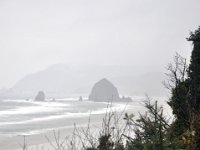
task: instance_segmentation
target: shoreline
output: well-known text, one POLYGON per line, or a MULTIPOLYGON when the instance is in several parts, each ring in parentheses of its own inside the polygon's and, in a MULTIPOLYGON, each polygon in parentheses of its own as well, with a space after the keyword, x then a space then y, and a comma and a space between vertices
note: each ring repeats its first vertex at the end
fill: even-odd
MULTIPOLYGON (((26 140, 30 150, 42 150, 42 147, 46 147, 43 150, 54 150, 49 147, 49 143, 45 137, 46 136, 51 139, 53 139, 53 131, 60 131, 61 137, 69 136, 72 135, 75 123, 77 128, 78 127, 86 128, 89 122, 91 127, 96 129, 100 129, 102 124, 102 120, 105 115, 105 113, 101 114, 91 114, 87 116, 81 117, 76 117, 76 119, 70 118, 72 119, 66 118, 56 119, 51 121, 51 126, 52 124, 57 125, 52 128, 47 129, 48 123, 44 121, 43 128, 41 125, 39 132, 39 133, 33 131, 35 130, 29 130, 35 134, 29 133, 31 135, 27 135, 27 132, 25 132, 26 136, 26 140)), ((14 136, 0 135, 0 149, 5 150, 22 150, 22 148, 20 148, 20 144, 24 143, 23 142, 24 135, 22 134, 14 136)), ((144 110, 142 105, 141 105, 137 102, 132 102, 134 103, 130 103, 123 109, 119 111, 114 109, 113 111, 115 111, 121 113, 126 113, 124 112, 133 113, 137 118, 138 112, 142 112, 146 110, 144 110)), ((33 127, 38 125, 36 124, 31 124, 30 127, 35 128, 33 127)), ((123 104, 118 104, 121 105, 123 104)))
MULTIPOLYGON (((68 126, 65 126, 47 130, 42 130, 44 131, 39 133, 27 135, 17 135, 13 136, 5 135, 0 135, 0 148, 4 150, 22 150, 22 148, 20 148, 20 144, 22 144, 25 136, 28 145, 31 149, 36 150, 36 148, 44 146, 50 150, 49 144, 46 138, 44 137, 46 136, 50 139, 55 140, 53 137, 53 131, 58 131, 60 132, 60 136, 64 138, 66 136, 71 136, 73 132, 74 128, 74 124, 76 124, 76 127, 79 128, 86 128, 89 122, 89 117, 84 117, 86 118, 81 118, 84 120, 79 120, 79 123, 75 122, 68 126)), ((91 115, 90 118, 91 119, 90 126, 92 127, 96 127, 96 126, 100 127, 102 122, 102 120, 105 114, 102 114, 98 115, 91 115)), ((58 124, 63 121, 61 119, 59 122, 55 120, 56 123, 58 124)), ((40 150, 39 148, 38 150, 40 150)))

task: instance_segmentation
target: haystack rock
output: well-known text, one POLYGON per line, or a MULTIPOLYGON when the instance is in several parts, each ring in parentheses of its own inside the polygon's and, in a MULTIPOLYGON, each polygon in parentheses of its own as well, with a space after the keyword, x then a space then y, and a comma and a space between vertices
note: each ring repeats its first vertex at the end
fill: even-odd
POLYGON ((102 102, 103 100, 103 102, 114 101, 120 101, 120 99, 119 94, 117 89, 111 82, 104 78, 104 79, 101 80, 94 85, 92 89, 91 93, 89 97, 89 100, 98 102, 102 102))
POLYGON ((35 101, 44 101, 45 99, 45 95, 43 91, 39 91, 36 97, 35 96, 35 101))

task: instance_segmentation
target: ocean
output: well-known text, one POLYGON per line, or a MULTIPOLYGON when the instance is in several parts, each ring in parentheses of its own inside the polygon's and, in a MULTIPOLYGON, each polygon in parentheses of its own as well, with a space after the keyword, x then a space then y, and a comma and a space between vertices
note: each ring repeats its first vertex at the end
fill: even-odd
MULTIPOLYGON (((121 112, 127 112, 125 111, 131 112, 134 114, 138 114, 138 112, 144 112, 145 109, 142 103, 145 99, 144 97, 133 97, 133 102, 127 103, 123 102, 119 102, 110 104, 106 102, 94 102, 85 100, 81 101, 78 101, 77 98, 71 98, 59 99, 55 101, 50 101, 38 102, 31 100, 1 100, 0 103, 0 149, 4 148, 5 150, 10 148, 12 144, 12 140, 16 140, 16 137, 37 135, 41 135, 53 130, 59 130, 64 129, 67 131, 72 129, 75 123, 79 126, 87 126, 89 118, 92 118, 91 124, 96 125, 100 125, 105 114, 109 109, 111 104, 111 106, 112 111, 121 112), (9 148, 7 148, 7 143, 9 148), (10 143, 7 142, 10 141, 10 143)), ((13 141, 13 147, 16 147, 16 141, 13 141)), ((161 103, 164 103, 164 100, 162 99, 161 103)))

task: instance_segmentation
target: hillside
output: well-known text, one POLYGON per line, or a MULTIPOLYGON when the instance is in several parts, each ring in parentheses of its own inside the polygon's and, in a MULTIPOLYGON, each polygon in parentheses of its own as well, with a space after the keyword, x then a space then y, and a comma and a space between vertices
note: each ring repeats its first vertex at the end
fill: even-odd
POLYGON ((164 80, 164 74, 160 72, 152 72, 144 69, 128 66, 130 67, 116 66, 104 66, 82 67, 80 70, 80 67, 69 67, 63 64, 57 64, 50 67, 46 69, 26 76, 17 82, 12 88, 1 94, 1 97, 10 98, 33 98, 37 93, 37 92, 41 90, 45 92, 47 97, 63 97, 80 96, 80 95, 84 96, 88 96, 94 83, 101 79, 105 77, 113 81, 113 82, 118 88, 120 94, 125 95, 143 95, 147 93, 151 95, 164 95, 165 90, 161 82, 164 80))

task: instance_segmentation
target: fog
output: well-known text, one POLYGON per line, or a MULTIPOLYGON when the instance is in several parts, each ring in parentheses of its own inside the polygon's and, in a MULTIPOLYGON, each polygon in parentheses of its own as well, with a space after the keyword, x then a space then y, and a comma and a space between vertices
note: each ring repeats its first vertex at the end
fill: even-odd
MULTIPOLYGON (((179 148, 198 146, 197 138, 198 124, 198 108, 197 103, 198 99, 197 86, 193 81, 197 81, 198 72, 188 78, 181 77, 179 82, 179 71, 182 76, 188 75, 178 67, 178 79, 171 82, 176 84, 175 90, 171 87, 167 90, 162 83, 166 78, 166 66, 173 61, 173 57, 178 53, 189 61, 193 45, 185 39, 200 26, 200 0, 0 0, 0 150, 13 150, 26 149, 39 150, 50 149, 91 149, 129 149, 137 147, 152 147, 165 149, 170 147, 179 148), (189 135, 194 140, 187 145, 188 138, 184 135, 189 135), (169 141, 167 136, 173 134, 169 141), (149 138, 141 138, 137 143, 139 137, 151 137, 149 138), (177 143, 177 139, 184 139, 177 143)), ((198 61, 192 63, 195 67, 198 61)), ((174 80, 175 75, 170 78, 174 80)))
MULTIPOLYGON (((93 70, 83 69, 82 73, 89 74, 91 76, 84 76, 84 81, 90 81, 90 85, 85 85, 90 89, 93 83, 102 78, 106 77, 110 79, 120 88, 122 93, 134 94, 136 92, 129 92, 136 90, 139 84, 131 86, 125 83, 143 74, 146 82, 149 78, 145 74, 156 72, 160 75, 165 72, 165 67, 172 59, 173 55, 178 52, 189 60, 192 46, 185 38, 189 36, 189 32, 197 28, 200 23, 200 0, 170 0, 166 1, 158 0, 104 0, 99 1, 87 0, 66 1, 40 0, 32 0, 28 1, 18 0, 0 0, 0 88, 11 88, 17 84, 23 78, 30 74, 39 72, 48 68, 55 64, 64 64, 71 68, 80 70, 83 68, 97 68, 105 67, 110 68, 115 67, 117 71, 111 71, 112 76, 104 73, 94 77, 93 70), (122 68, 129 68, 123 73, 119 73, 122 68), (129 76, 130 80, 125 77, 129 76), (120 76, 124 76, 123 80, 120 76)), ((148 89, 143 91, 142 87, 146 88, 145 84, 141 84, 139 94, 148 92, 148 89)), ((78 83, 76 83, 76 89, 84 87, 83 86, 78 87, 78 83)), ((161 87, 156 84, 158 89, 161 87)), ((136 82, 129 82, 134 84, 136 82)), ((86 90, 86 93, 90 90, 86 90)))

